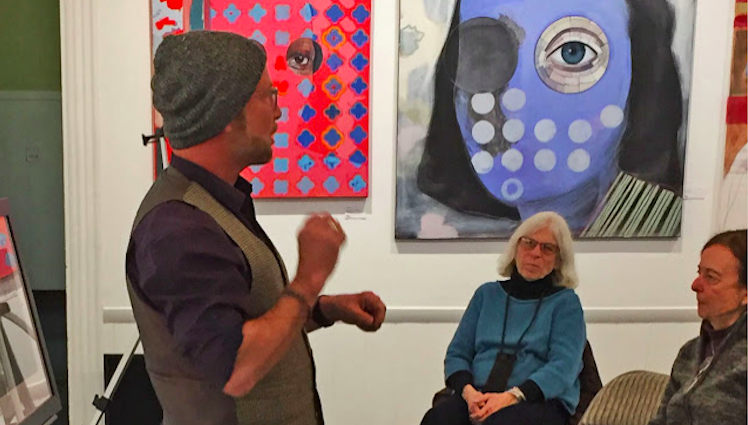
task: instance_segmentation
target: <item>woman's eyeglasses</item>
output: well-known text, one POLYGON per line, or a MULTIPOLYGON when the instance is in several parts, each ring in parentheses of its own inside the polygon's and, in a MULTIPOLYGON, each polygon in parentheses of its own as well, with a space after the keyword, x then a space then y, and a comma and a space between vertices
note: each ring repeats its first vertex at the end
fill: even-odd
POLYGON ((519 246, 525 249, 529 250, 533 250, 536 246, 540 245, 542 253, 546 255, 558 254, 559 248, 556 244, 545 242, 541 243, 529 237, 524 236, 520 237, 518 242, 519 246))

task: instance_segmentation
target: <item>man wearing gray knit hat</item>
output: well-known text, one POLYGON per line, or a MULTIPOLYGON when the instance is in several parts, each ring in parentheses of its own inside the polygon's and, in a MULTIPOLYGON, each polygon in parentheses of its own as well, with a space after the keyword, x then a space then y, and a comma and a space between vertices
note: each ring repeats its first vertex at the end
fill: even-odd
POLYGON ((256 220, 249 183, 238 175, 247 165, 268 163, 272 156, 272 138, 280 112, 277 94, 266 68, 266 53, 260 44, 233 33, 201 31, 166 37, 156 51, 152 84, 154 106, 162 116, 164 132, 173 150, 170 166, 156 180, 143 201, 134 222, 126 259, 127 286, 143 346, 148 372, 164 412, 164 425, 318 425, 323 423, 307 332, 342 321, 370 332, 380 328, 387 310, 379 297, 370 292, 346 295, 318 296, 336 263, 345 235, 339 223, 327 213, 308 216, 298 234, 299 261, 294 279, 290 279, 275 247, 256 220))

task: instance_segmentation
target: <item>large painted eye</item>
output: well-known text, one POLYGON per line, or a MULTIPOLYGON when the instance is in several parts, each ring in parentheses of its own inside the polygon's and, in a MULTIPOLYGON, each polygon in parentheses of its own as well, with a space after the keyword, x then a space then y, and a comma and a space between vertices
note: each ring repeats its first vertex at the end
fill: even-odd
POLYGON ((549 88, 562 93, 577 93, 585 91, 593 86, 601 79, 605 72, 609 61, 609 47, 607 38, 602 30, 598 25, 586 18, 577 16, 563 18, 550 25, 542 34, 536 46, 535 54, 536 68, 540 77, 549 88))
POLYGON ((289 67, 295 74, 307 76, 311 75, 319 69, 322 61, 322 52, 320 46, 315 42, 308 38, 299 38, 289 45, 286 55, 286 60, 289 67))
POLYGON ((560 66, 574 67, 581 68, 587 65, 597 57, 597 52, 589 46, 584 43, 576 41, 567 42, 552 52, 549 58, 551 61, 560 66))

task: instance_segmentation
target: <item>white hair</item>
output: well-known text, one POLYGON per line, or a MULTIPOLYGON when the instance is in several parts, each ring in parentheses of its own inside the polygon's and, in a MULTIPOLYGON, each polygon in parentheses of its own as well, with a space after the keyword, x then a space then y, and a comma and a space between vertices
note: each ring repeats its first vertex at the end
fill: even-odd
POLYGON ((559 249, 556 266, 553 271, 558 285, 569 288, 576 288, 578 284, 578 277, 575 267, 572 235, 564 218, 554 212, 539 212, 522 222, 512 235, 508 242, 504 253, 499 259, 498 271, 501 276, 508 277, 513 273, 516 267, 516 254, 519 238, 523 236, 527 236, 543 228, 548 228, 553 234, 559 249))

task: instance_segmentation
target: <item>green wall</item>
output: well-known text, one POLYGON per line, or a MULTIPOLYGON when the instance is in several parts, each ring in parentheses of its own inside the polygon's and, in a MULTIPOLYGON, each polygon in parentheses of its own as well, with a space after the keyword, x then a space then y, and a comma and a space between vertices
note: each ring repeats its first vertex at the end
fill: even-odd
POLYGON ((18 239, 19 255, 32 288, 36 290, 61 290, 65 289, 62 133, 60 35, 60 0, 0 0, 0 197, 9 197, 18 239))
POLYGON ((61 91, 60 30, 60 0, 0 0, 0 91, 61 91))

